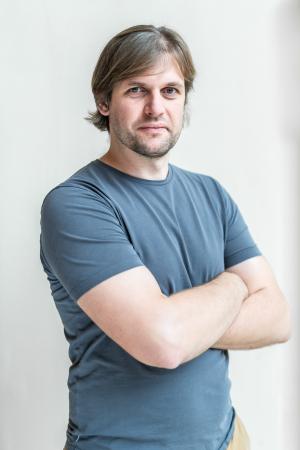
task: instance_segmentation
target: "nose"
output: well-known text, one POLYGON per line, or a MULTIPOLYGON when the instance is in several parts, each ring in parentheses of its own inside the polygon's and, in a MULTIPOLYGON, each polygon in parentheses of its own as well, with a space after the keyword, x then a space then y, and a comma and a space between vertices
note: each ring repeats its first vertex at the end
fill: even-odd
POLYGON ((164 102, 160 92, 153 92, 146 97, 146 101, 144 109, 146 115, 150 116, 151 117, 157 117, 161 116, 164 112, 164 102))

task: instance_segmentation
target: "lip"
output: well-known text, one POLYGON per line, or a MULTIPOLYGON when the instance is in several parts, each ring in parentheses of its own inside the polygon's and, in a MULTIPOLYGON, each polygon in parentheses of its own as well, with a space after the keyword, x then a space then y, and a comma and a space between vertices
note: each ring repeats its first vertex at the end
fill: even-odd
POLYGON ((147 131, 152 132, 159 132, 163 130, 165 130, 168 128, 164 127, 160 127, 154 126, 156 127, 152 127, 146 126, 148 127, 139 127, 139 131, 140 130, 147 132, 147 131))
POLYGON ((154 130, 158 130, 167 129, 164 127, 141 127, 138 129, 147 130, 152 130, 150 131, 154 130))
POLYGON ((164 127, 142 127, 138 130, 145 134, 149 134, 156 135, 160 134, 165 131, 166 131, 166 128, 164 127))
POLYGON ((138 127, 141 129, 152 129, 150 130, 157 129, 167 129, 167 127, 163 124, 149 124, 144 126, 138 127))

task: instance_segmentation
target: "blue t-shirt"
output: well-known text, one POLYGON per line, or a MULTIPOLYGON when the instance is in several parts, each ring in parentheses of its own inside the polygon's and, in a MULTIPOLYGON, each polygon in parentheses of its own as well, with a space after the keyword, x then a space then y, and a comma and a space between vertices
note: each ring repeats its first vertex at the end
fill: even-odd
POLYGON ((163 293, 167 295, 208 282, 229 267, 247 259, 261 254, 251 237, 237 206, 225 189, 212 177, 182 169, 169 163, 167 177, 163 180, 146 180, 126 174, 96 159, 51 190, 45 197, 41 211, 41 261, 50 283, 52 295, 64 326, 64 332, 69 345, 70 366, 68 383, 69 391, 69 419, 66 448, 72 450, 225 450, 233 434, 235 413, 230 397, 230 380, 228 376, 228 351, 211 349, 174 369, 158 368, 139 362, 105 334, 83 311, 76 302, 80 296, 107 278, 136 266, 145 265, 155 277, 163 293))

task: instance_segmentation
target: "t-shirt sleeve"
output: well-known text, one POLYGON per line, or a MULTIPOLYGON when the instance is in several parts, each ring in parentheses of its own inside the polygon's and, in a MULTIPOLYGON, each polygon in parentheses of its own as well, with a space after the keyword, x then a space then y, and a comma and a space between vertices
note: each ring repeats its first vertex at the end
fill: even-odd
POLYGON ((224 240, 224 263, 225 269, 253 257, 262 255, 262 254, 250 233, 250 231, 236 203, 226 189, 217 182, 218 187, 221 195, 223 207, 223 218, 224 240))
POLYGON ((78 300, 80 296, 99 283, 118 273, 143 264, 128 238, 121 224, 117 213, 104 196, 100 195, 87 188, 79 186, 58 186, 48 193, 43 202, 41 210, 41 233, 40 238, 41 258, 43 265, 47 265, 68 293, 74 300, 78 300))

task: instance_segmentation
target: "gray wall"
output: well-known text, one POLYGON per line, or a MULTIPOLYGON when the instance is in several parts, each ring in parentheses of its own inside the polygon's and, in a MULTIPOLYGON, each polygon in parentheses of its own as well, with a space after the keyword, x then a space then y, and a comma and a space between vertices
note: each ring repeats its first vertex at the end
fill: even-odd
MULTIPOLYGON (((1 0, 1 100, 1 181, 2 209, 1 232, 1 268, 2 280, 0 317, 1 357, 0 385, 1 391, 1 419, 0 447, 4 450, 55 450, 63 447, 68 416, 68 349, 59 317, 54 306, 47 281, 39 260, 39 218, 41 202, 47 191, 82 166, 106 151, 109 139, 82 119, 94 106, 90 85, 91 74, 102 47, 110 37, 123 28, 140 23, 169 26, 179 30, 190 46, 199 75, 190 102, 191 121, 171 154, 171 162, 188 169, 212 175, 221 181, 238 203, 257 243, 271 264, 293 310, 293 318, 299 317, 299 272, 299 201, 295 200, 298 191, 300 131, 299 119, 299 75, 300 13, 297 2, 274 0, 248 0, 149 1, 43 0, 11 1, 1 0)), ((296 347, 300 335, 296 327, 290 343, 257 350, 231 352, 232 399, 251 435, 254 450, 297 450, 299 443, 299 352, 296 347)))

